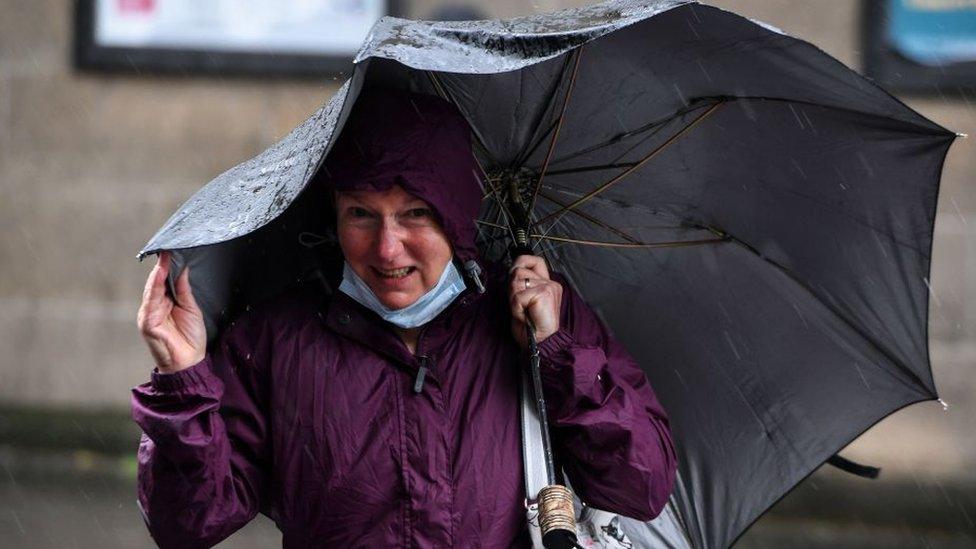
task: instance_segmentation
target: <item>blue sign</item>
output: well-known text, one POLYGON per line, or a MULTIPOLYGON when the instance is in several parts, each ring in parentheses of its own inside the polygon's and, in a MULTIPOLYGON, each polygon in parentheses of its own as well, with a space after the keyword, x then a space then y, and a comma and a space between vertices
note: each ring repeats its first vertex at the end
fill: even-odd
POLYGON ((887 42, 900 54, 917 63, 929 66, 943 66, 963 62, 976 61, 976 0, 888 0, 888 15, 887 42))

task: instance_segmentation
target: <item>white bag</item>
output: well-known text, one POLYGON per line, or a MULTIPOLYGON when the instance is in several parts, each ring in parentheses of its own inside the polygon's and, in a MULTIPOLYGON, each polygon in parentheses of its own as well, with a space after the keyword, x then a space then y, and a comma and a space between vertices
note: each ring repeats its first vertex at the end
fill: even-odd
MULTIPOLYGON (((577 544, 587 549, 633 549, 633 545, 621 528, 619 515, 589 507, 585 507, 581 515, 577 520, 577 544)), ((527 518, 534 549, 543 549, 541 529, 539 524, 538 505, 534 503, 527 507, 527 518)))
MULTIPOLYGON (((533 498, 547 483, 541 426, 531 391, 527 372, 523 371, 521 398, 521 418, 523 457, 526 494, 533 498)), ((577 514, 577 544, 587 549, 632 549, 633 545, 621 528, 619 515, 580 504, 575 506, 583 510, 577 514)), ((527 519, 534 549, 543 549, 542 536, 539 520, 538 504, 527 502, 527 519)))

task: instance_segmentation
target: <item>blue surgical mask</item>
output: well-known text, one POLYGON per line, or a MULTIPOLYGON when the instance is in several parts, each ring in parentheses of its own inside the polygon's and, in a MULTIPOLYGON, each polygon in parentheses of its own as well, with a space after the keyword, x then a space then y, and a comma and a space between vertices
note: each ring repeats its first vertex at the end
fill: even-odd
POLYGON ((343 278, 339 290, 392 324, 405 329, 414 328, 427 323, 450 305, 466 288, 464 280, 452 261, 449 261, 436 285, 412 304, 400 309, 392 310, 384 306, 370 288, 355 272, 346 261, 344 265, 343 278))

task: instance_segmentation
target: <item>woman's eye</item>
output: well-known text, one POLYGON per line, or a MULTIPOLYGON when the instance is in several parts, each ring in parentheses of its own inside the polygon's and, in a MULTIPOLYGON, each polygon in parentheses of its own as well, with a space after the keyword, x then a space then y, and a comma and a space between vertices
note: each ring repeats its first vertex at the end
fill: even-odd
POLYGON ((427 208, 415 208, 408 211, 408 216, 414 218, 418 218, 429 217, 431 214, 431 210, 427 208))
POLYGON ((371 216, 369 212, 363 208, 357 207, 352 207, 349 211, 351 216, 357 218, 362 218, 371 216))

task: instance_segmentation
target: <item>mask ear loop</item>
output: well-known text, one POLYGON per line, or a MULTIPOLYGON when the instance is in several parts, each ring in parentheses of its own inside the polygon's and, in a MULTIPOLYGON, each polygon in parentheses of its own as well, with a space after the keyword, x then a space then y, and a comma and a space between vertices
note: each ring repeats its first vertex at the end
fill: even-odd
POLYGON ((327 244, 333 244, 336 242, 336 238, 332 235, 321 235, 308 231, 304 231, 298 234, 298 240, 301 245, 308 249, 311 249, 320 245, 327 244))

